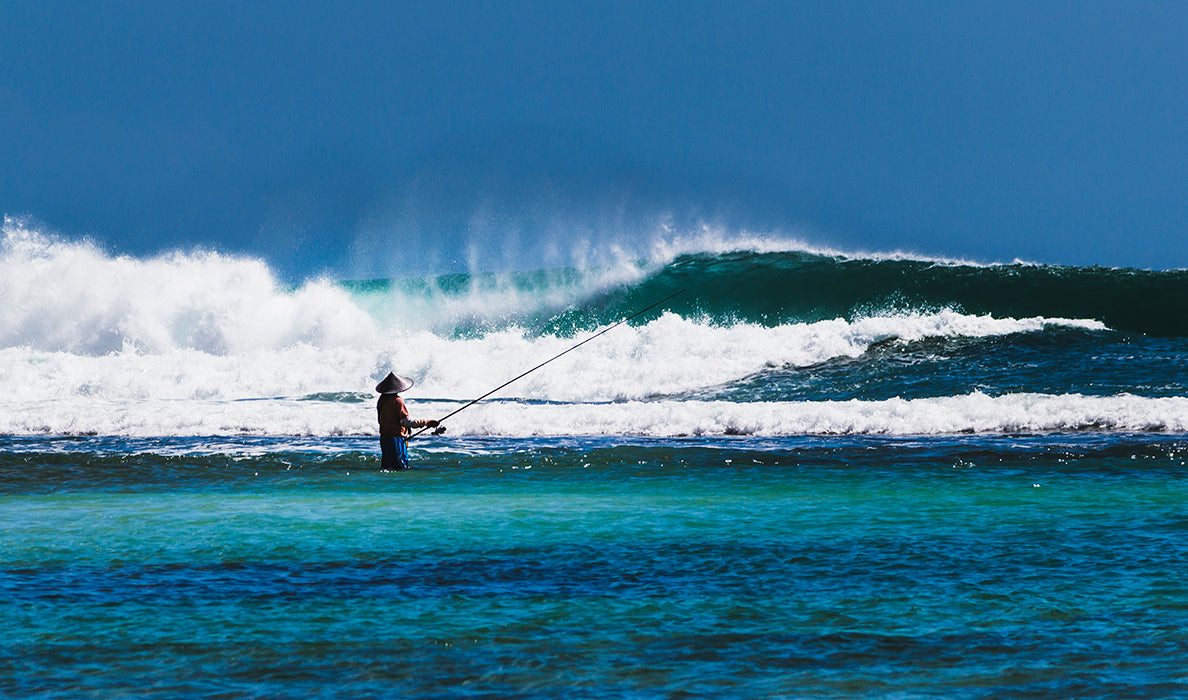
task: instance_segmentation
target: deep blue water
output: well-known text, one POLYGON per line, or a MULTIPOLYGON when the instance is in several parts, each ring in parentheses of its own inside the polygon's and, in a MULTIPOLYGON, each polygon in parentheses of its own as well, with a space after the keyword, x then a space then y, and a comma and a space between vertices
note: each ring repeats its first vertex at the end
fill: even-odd
POLYGON ((1037 436, 519 440, 438 438, 413 449, 417 469, 402 473, 378 472, 374 446, 367 439, 4 439, 0 447, 0 525, 4 550, 0 581, 0 693, 8 697, 408 697, 412 696, 609 697, 731 696, 1166 697, 1184 693, 1188 619, 1186 442, 1181 436, 1066 434, 1037 436))

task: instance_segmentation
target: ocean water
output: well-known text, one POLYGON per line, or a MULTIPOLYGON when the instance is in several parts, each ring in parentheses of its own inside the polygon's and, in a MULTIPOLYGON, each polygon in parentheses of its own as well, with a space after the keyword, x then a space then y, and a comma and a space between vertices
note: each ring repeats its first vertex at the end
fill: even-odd
POLYGON ((944 261, 823 251, 746 236, 659 240, 645 252, 537 271, 374 280, 327 279, 286 286, 260 260, 195 250, 135 259, 5 221, 0 252, 0 697, 1166 697, 1188 695, 1188 273, 944 261), (412 440, 412 471, 380 470, 372 386, 391 369, 418 381, 405 396, 415 417, 440 417, 656 301, 685 291, 448 419, 446 434, 412 440))

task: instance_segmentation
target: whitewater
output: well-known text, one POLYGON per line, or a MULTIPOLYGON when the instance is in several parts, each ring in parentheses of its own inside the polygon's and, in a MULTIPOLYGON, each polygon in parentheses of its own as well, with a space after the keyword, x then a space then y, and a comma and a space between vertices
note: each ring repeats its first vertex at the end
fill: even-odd
MULTIPOLYGON (((745 297, 749 284, 780 291, 767 277, 752 282, 737 270, 748 263, 768 275, 818 274, 827 267, 843 270, 837 284, 859 290, 873 282, 836 254, 761 246, 732 250, 721 241, 658 245, 654 256, 581 269, 418 279, 341 282, 319 279, 295 286, 281 284, 262 260, 195 250, 148 258, 113 255, 88 242, 63 240, 8 218, 0 253, 0 379, 7 388, 0 406, 0 433, 15 435, 81 435, 166 436, 237 435, 359 436, 373 434, 372 386, 393 369, 418 381, 408 398, 420 415, 443 416, 677 287, 687 288, 672 305, 618 328, 457 416, 448 428, 455 436, 653 436, 852 434, 909 435, 1087 430, 1183 432, 1188 429, 1188 399, 1169 391, 1147 396, 1142 382, 1105 393, 1074 383, 1060 390, 958 383, 922 394, 906 382, 901 393, 875 397, 823 387, 820 398, 804 392, 781 396, 781 375, 835 369, 839 362, 886 363, 890 371, 953 354, 936 343, 985 343, 1049 337, 1067 340, 1052 366, 1078 361, 1073 345, 1118 334, 1096 317, 1013 317, 971 312, 941 297, 912 303, 902 293, 858 296, 850 306, 779 315, 766 311, 773 301, 761 290, 745 297)), ((949 274, 1015 276, 1033 266, 997 268, 892 256, 851 261, 867 268, 895 265, 899 274, 949 274)), ((1183 357, 1167 357, 1170 374, 1183 373, 1183 357)), ((788 305, 805 304, 802 291, 788 305)))

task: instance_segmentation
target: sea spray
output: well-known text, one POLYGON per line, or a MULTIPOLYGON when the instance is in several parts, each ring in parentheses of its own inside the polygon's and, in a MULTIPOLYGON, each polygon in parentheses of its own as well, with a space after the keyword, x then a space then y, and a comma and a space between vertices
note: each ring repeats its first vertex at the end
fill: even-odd
POLYGON ((110 254, 86 242, 64 240, 7 219, 0 261, 6 303, 0 311, 0 379, 8 389, 0 410, 0 431, 10 434, 217 435, 361 435, 373 430, 372 386, 390 370, 418 379, 410 398, 420 415, 442 415, 677 289, 689 290, 601 339, 596 351, 570 355, 491 397, 497 402, 450 427, 467 435, 765 435, 1103 430, 1181 430, 1188 365, 1182 340, 1121 333, 1106 317, 1125 323, 1176 325, 1147 305, 1125 307, 1135 290, 1154 283, 1174 292, 1182 273, 979 265, 889 257, 855 258, 819 251, 784 250, 741 237, 737 251, 721 240, 673 243, 665 255, 603 267, 368 281, 313 281, 294 287, 281 286, 261 260, 196 251, 141 258, 110 254), (1085 298, 1047 292, 1081 280, 1085 298), (1135 284, 1105 298, 1100 291, 1127 279, 1135 284), (1004 314, 1025 307, 1032 315, 1004 314))
POLYGON ((0 296, 6 301, 0 309, 0 346, 91 355, 128 351, 160 353, 176 349, 190 349, 213 354, 234 354, 307 343, 325 346, 372 344, 376 337, 375 323, 352 302, 347 292, 326 281, 314 281, 294 290, 282 288, 262 261, 205 251, 179 252, 147 259, 109 255, 91 243, 63 240, 27 229, 6 219, 0 253, 0 296))

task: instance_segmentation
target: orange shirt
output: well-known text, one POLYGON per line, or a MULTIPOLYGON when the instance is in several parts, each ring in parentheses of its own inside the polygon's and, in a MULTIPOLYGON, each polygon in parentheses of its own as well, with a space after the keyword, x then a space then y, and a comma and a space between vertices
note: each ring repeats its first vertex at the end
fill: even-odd
POLYGON ((400 437, 407 437, 410 433, 404 423, 409 420, 410 414, 402 398, 395 394, 381 394, 377 403, 377 414, 381 438, 400 437))

